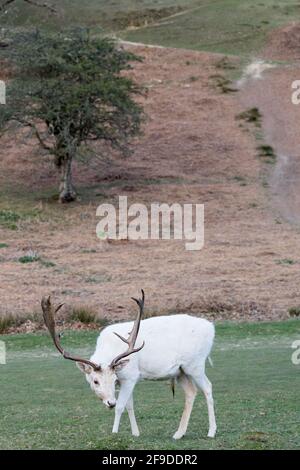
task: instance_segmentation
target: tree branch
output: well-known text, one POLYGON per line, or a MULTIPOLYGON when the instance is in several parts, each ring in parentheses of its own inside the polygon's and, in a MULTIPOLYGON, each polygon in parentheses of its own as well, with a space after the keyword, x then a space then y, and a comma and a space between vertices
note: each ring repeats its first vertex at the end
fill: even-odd
POLYGON ((34 124, 30 124, 30 126, 34 131, 37 138, 41 146, 50 153, 53 153, 53 148, 47 145, 42 138, 38 130, 34 124))
POLYGON ((38 130, 36 126, 31 122, 26 121, 18 119, 17 120, 17 121, 24 125, 29 127, 32 128, 42 148, 48 151, 49 153, 54 154, 54 152, 53 148, 49 146, 45 143, 38 130))

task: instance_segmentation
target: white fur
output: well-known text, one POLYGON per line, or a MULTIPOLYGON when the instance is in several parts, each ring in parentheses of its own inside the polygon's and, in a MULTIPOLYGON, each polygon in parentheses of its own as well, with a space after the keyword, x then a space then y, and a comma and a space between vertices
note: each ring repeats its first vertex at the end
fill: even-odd
POLYGON ((179 427, 173 438, 178 439, 185 435, 197 390, 201 389, 206 397, 209 415, 209 437, 215 437, 216 426, 211 385, 205 374, 205 363, 210 353, 213 343, 215 333, 213 324, 206 320, 186 315, 178 315, 154 317, 141 321, 139 334, 135 346, 140 346, 144 340, 145 345, 142 350, 128 357, 129 362, 120 366, 119 370, 112 371, 109 365, 116 356, 126 350, 127 346, 113 333, 116 332, 126 338, 132 329, 134 322, 119 323, 106 327, 98 337, 96 349, 90 360, 102 366, 102 372, 96 372, 86 366, 84 368, 88 382, 96 393, 107 405, 116 404, 115 419, 113 433, 118 431, 121 416, 126 406, 129 416, 133 435, 140 435, 134 415, 132 394, 136 383, 142 379, 152 379, 175 378, 182 387, 185 393, 185 407, 179 427), (120 383, 120 390, 117 402, 115 398, 114 384, 117 379, 120 383), (95 380, 100 384, 94 384, 95 380))

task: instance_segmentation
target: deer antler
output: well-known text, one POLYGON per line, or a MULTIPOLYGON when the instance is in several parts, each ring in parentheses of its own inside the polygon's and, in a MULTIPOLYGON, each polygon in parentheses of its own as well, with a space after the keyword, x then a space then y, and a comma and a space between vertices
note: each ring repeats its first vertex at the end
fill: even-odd
POLYGON ((135 344, 138 334, 140 326, 141 319, 143 314, 144 307, 144 303, 145 295, 143 290, 141 290, 142 294, 142 299, 131 298, 136 302, 139 307, 139 311, 136 319, 134 322, 133 329, 129 335, 128 339, 126 339, 117 333, 113 333, 118 337, 124 342, 128 345, 128 349, 123 353, 119 355, 111 362, 110 367, 115 368, 120 361, 130 355, 139 351, 144 347, 145 343, 144 340, 142 345, 138 348, 134 348, 135 344))
POLYGON ((50 296, 48 297, 43 297, 41 303, 43 314, 44 320, 47 328, 51 336, 55 346, 62 356, 67 359, 89 365, 96 371, 100 371, 101 367, 93 362, 77 357, 71 355, 63 349, 60 343, 60 335, 56 333, 55 322, 55 315, 64 304, 59 304, 56 308, 52 305, 50 296))

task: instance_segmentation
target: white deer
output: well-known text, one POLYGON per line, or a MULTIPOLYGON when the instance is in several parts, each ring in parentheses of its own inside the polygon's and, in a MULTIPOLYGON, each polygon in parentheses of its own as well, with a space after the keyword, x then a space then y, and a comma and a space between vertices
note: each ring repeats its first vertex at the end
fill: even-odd
POLYGON ((139 436, 139 431, 134 412, 133 403, 133 393, 136 383, 142 379, 175 379, 182 387, 185 394, 185 404, 178 430, 174 435, 174 439, 181 439, 186 433, 195 398, 198 389, 202 390, 207 401, 209 422, 209 428, 208 437, 214 437, 216 432, 216 425, 212 392, 212 386, 205 373, 205 364, 212 348, 214 337, 214 325, 207 320, 181 314, 149 318, 141 321, 144 305, 144 293, 142 290, 142 299, 134 299, 139 307, 139 312, 135 321, 111 325, 102 330, 97 341, 96 349, 90 360, 80 358, 72 356, 61 347, 59 337, 56 333, 54 315, 61 308, 62 304, 55 309, 52 305, 50 297, 42 299, 42 307, 45 321, 55 345, 64 358, 75 361, 80 369, 84 373, 91 388, 107 407, 115 409, 115 418, 112 433, 118 433, 120 420, 125 408, 127 409, 133 436, 139 436), (118 398, 115 397, 115 386, 118 381, 120 385, 118 398))

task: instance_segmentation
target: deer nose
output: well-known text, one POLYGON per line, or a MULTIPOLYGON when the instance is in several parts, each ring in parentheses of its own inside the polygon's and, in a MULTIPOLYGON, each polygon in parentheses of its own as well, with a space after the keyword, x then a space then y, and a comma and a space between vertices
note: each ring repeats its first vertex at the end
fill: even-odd
POLYGON ((117 403, 108 401, 107 403, 109 408, 112 409, 117 405, 115 404, 117 403))

